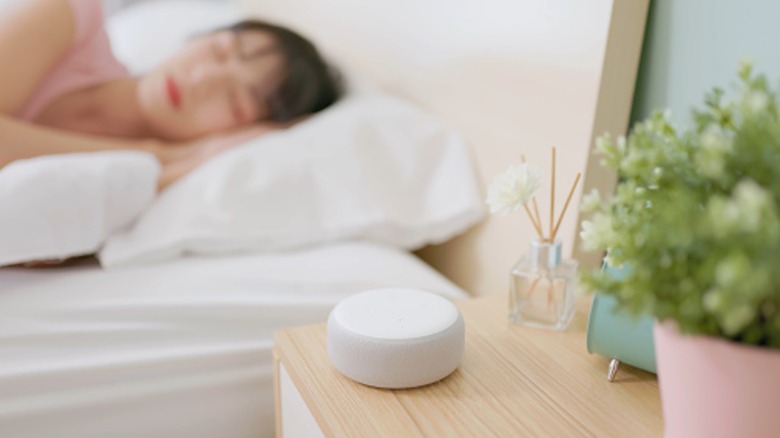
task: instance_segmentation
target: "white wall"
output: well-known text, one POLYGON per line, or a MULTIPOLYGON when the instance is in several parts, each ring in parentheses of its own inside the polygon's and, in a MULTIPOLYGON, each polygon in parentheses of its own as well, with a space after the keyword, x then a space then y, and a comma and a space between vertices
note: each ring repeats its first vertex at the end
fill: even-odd
POLYGON ((241 0, 242 4, 260 16, 285 23, 314 38, 329 52, 343 56, 347 45, 350 58, 360 58, 367 64, 375 63, 374 72, 398 70, 385 61, 391 59, 409 69, 419 70, 418 74, 431 75, 469 58, 491 56, 553 65, 580 70, 596 71, 600 67, 612 0, 555 0, 551 1, 529 0, 404 0, 390 1, 368 0, 282 0, 241 0))

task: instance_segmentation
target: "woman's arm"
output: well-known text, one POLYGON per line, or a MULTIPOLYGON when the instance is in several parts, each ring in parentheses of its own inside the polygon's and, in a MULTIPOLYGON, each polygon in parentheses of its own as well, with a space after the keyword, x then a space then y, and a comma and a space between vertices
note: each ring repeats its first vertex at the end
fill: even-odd
POLYGON ((0 73, 2 77, 0 84, 0 114, 15 115, 30 98, 41 82, 56 64, 68 51, 74 43, 75 35, 75 25, 74 16, 70 6, 66 0, 24 0, 4 9, 0 18, 0 73))
POLYGON ((171 169, 160 186, 166 186, 212 157, 243 142, 287 127, 287 125, 270 122, 255 124, 229 132, 225 132, 185 143, 168 143, 153 139, 141 140, 102 137, 69 132, 40 126, 17 120, 0 114, 0 168, 13 161, 42 155, 113 150, 136 150, 150 153, 156 156, 165 169, 171 169))
POLYGON ((184 151, 177 151, 180 147, 164 146, 162 142, 154 140, 138 140, 103 137, 74 133, 32 124, 0 114, 0 168, 16 160, 30 158, 43 155, 82 152, 90 152, 110 150, 138 150, 152 153, 163 163, 176 159, 175 153, 181 155, 184 151))

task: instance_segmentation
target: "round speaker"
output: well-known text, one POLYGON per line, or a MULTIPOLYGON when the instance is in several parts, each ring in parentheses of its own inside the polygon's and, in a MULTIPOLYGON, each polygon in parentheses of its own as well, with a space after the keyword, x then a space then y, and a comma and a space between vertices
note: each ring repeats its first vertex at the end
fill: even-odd
POLYGON ((465 341, 465 326, 461 314, 451 302, 435 294, 415 289, 388 288, 367 291, 352 296, 337 304, 330 314, 327 326, 327 344, 329 357, 337 370, 353 380, 371 386, 385 388, 410 388, 433 383, 451 374, 459 365, 462 359, 465 341))

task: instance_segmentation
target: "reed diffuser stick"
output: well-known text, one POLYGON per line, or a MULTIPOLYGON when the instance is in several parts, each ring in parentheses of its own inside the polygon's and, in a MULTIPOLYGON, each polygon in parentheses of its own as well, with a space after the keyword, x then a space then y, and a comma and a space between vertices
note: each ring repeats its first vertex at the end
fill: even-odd
MULTIPOLYGON (((538 235, 540 239, 544 240, 542 228, 542 220, 540 215, 537 201, 535 194, 532 199, 533 210, 535 215, 536 224, 538 224, 537 231, 538 235)), ((521 154, 521 163, 526 164, 526 158, 524 154, 521 154)), ((531 218, 531 221, 534 222, 534 218, 531 218)))
MULTIPOLYGON (((537 220, 540 225, 542 221, 539 211, 538 205, 536 199, 536 197, 533 197, 532 200, 534 212, 537 220)), ((543 232, 539 237, 543 240, 544 240, 543 232)))
POLYGON ((559 217, 552 234, 551 240, 554 240, 566 211, 574 192, 581 177, 581 173, 577 173, 576 177, 573 183, 564 205, 563 209, 559 217))
POLYGON ((523 206, 540 239, 543 239, 543 232, 540 225, 535 221, 533 217, 531 212, 528 207, 527 204, 523 204, 523 206))
POLYGON ((549 241, 552 242, 554 238, 553 231, 554 212, 555 198, 555 188, 556 156, 556 149, 553 145, 552 150, 552 161, 551 168, 552 166, 551 177, 551 191, 550 214, 549 224, 550 236, 549 241))

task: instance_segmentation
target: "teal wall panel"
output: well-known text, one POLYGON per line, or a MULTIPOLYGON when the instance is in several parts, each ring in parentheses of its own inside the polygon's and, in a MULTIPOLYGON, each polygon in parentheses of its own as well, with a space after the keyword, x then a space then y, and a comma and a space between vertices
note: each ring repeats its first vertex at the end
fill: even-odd
POLYGON ((716 85, 727 88, 735 82, 737 68, 740 60, 747 58, 753 59, 757 71, 766 73, 775 84, 780 83, 780 1, 774 0, 652 0, 649 15, 633 108, 632 121, 643 119, 655 109, 671 109, 673 122, 680 127, 690 124, 690 109, 701 104, 704 93, 716 85))

